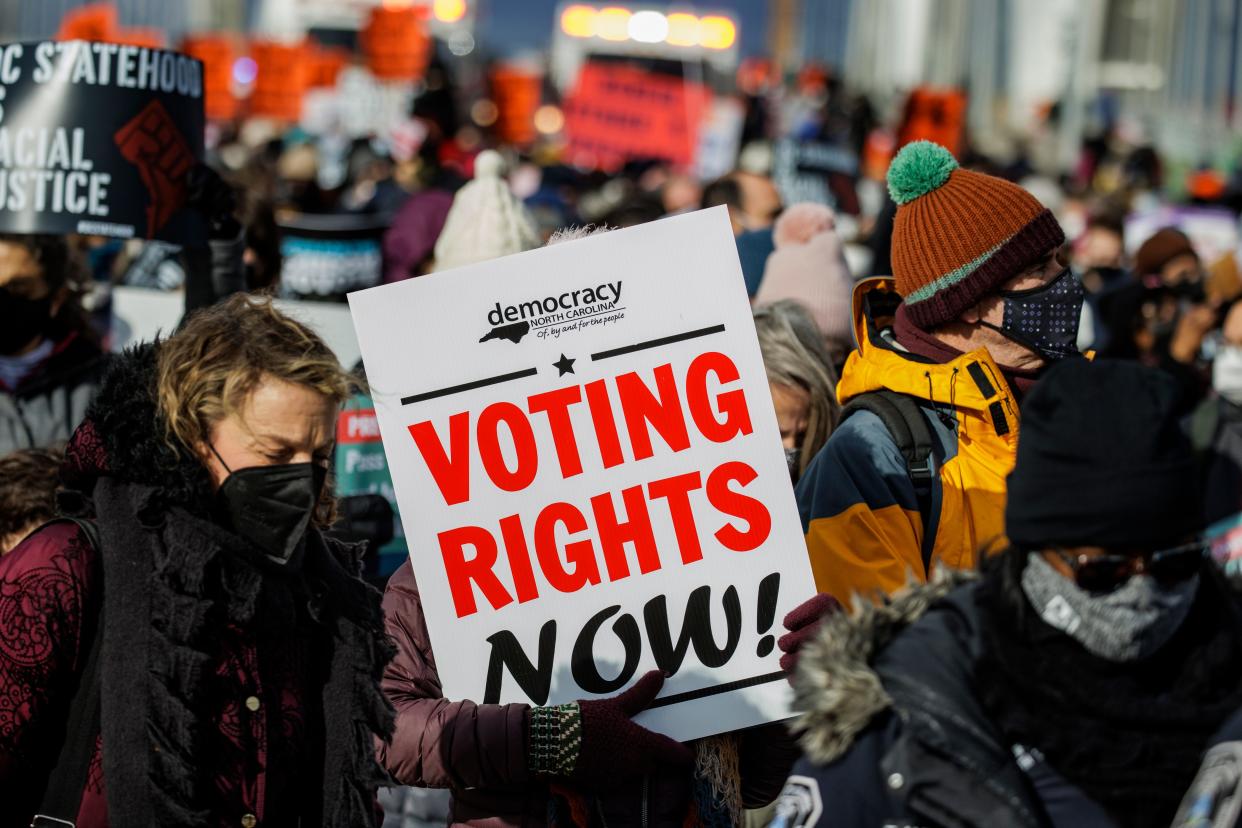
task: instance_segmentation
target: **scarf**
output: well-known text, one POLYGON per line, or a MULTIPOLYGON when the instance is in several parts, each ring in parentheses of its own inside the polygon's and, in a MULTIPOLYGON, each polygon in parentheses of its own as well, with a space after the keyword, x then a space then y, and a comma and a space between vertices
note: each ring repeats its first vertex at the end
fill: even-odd
POLYGON ((1046 624, 1030 606, 1019 586, 1027 555, 1011 549, 987 564, 977 598, 982 615, 982 653, 976 665, 976 682, 984 708, 1009 744, 1038 749, 1052 767, 1125 826, 1168 826, 1193 779, 1209 741, 1228 716, 1242 706, 1242 624, 1232 595, 1212 567, 1204 566, 1198 600, 1181 628, 1163 648, 1148 659, 1125 663, 1110 662, 1091 655, 1077 642, 1046 624))
MULTIPOLYGON (((893 329, 897 341, 910 352, 939 364, 947 363, 964 355, 962 351, 952 348, 914 324, 909 318, 904 302, 896 310, 893 329)), ((1019 401, 1028 392, 1032 389, 1042 374, 1044 369, 1025 371, 998 366, 1005 379, 1019 401)))
POLYGON ((210 700, 213 637, 222 624, 232 624, 258 630, 260 650, 272 647, 281 636, 312 635, 323 664, 306 683, 314 698, 306 700, 323 721, 320 756, 308 758, 320 797, 317 810, 323 825, 363 825, 373 819, 373 790, 388 780, 374 759, 373 737, 390 737, 395 716, 378 688, 379 675, 392 654, 376 593, 342 566, 317 531, 310 532, 298 558, 287 571, 267 562, 258 551, 207 518, 165 501, 154 487, 101 476, 93 491, 104 577, 104 624, 101 656, 103 765, 110 823, 117 825, 188 826, 206 824, 212 815, 212 768, 203 765, 205 739, 215 726, 203 712, 210 700))

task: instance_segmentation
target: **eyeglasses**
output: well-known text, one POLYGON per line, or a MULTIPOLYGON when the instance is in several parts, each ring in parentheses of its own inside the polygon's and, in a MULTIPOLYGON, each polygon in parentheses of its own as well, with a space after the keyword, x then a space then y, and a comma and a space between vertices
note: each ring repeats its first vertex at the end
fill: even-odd
POLYGON ((1060 548, 1052 549, 1073 570, 1075 583, 1084 590, 1097 593, 1113 592, 1137 573, 1148 574, 1164 586, 1186 580, 1198 572, 1207 554, 1208 544, 1201 539, 1180 546, 1132 555, 1110 554, 1096 556, 1088 555, 1075 555, 1060 548))

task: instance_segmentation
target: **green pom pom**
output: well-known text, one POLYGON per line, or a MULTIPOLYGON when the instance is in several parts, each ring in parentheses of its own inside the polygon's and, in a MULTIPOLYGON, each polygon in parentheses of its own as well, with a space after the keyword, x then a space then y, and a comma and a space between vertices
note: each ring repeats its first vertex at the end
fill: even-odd
POLYGON ((923 140, 910 143, 901 149, 891 164, 887 174, 887 182, 890 195, 898 205, 903 205, 942 186, 959 165, 950 152, 942 146, 930 141, 923 140))

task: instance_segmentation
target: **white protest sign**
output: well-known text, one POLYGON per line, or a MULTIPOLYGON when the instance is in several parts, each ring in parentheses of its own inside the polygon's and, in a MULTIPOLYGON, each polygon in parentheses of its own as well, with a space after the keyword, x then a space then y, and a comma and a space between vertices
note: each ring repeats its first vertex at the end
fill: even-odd
POLYGON ((447 698, 543 705, 615 694, 652 668, 671 674, 654 706, 637 721, 682 741, 788 717, 788 689, 776 661, 780 619, 815 590, 727 213, 719 207, 348 295, 444 691, 447 698))

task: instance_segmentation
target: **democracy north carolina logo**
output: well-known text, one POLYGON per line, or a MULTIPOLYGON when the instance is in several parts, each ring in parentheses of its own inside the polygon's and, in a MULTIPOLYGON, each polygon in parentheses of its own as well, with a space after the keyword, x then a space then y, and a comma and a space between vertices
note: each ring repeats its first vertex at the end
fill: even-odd
POLYGON ((567 329, 576 329, 583 320, 620 318, 621 306, 622 280, 558 294, 503 306, 499 302, 486 314, 490 329, 478 342, 503 339, 517 344, 532 330, 559 333, 567 329))

